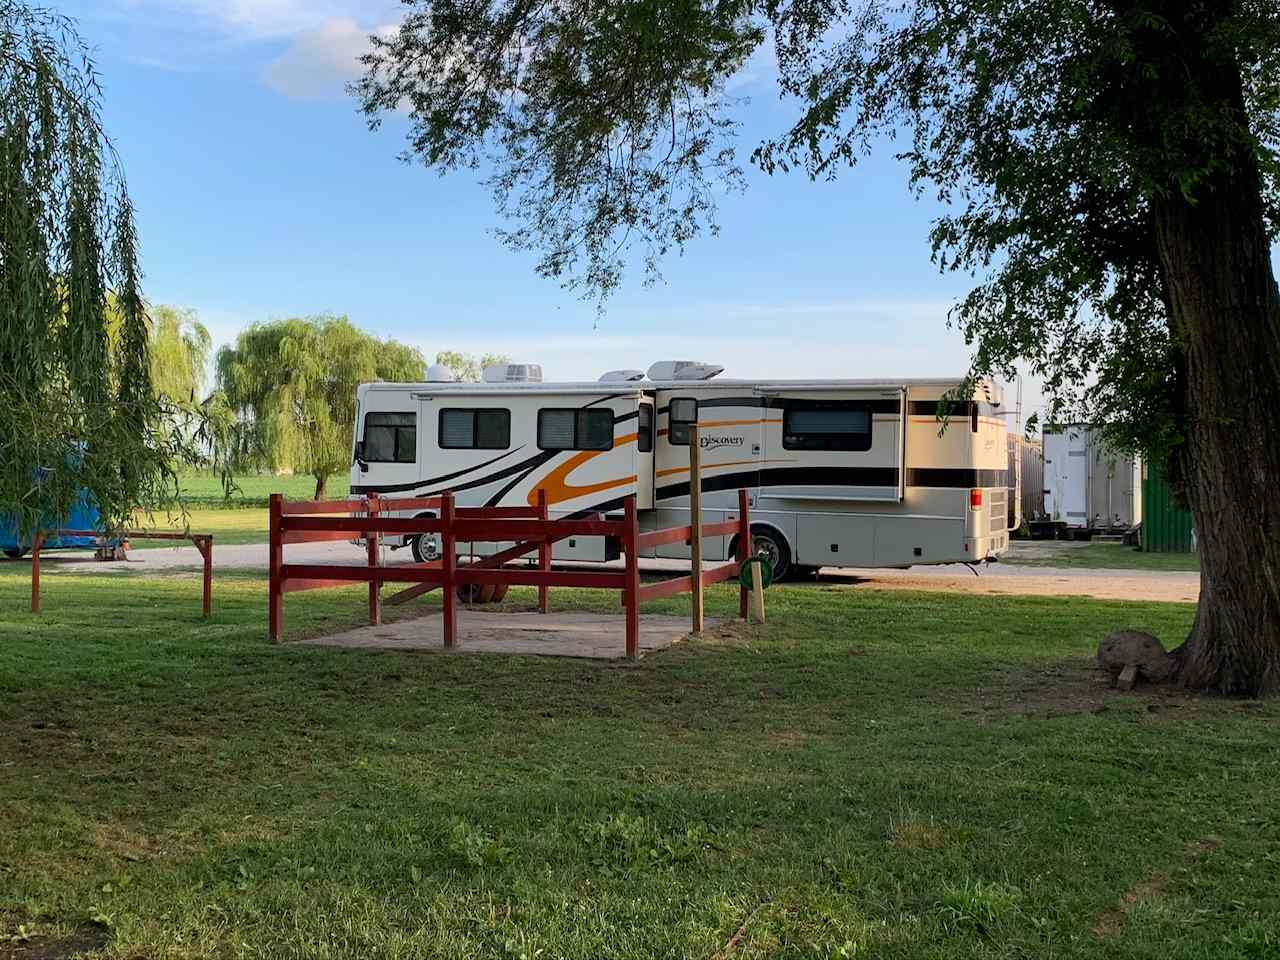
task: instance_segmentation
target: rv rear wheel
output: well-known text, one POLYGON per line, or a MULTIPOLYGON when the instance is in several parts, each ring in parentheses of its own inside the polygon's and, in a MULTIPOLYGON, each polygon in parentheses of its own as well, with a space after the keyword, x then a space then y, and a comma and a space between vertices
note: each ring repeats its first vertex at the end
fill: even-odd
POLYGON ((26 548, 5 548, 3 552, 8 557, 15 560, 20 559, 26 554, 26 548))
POLYGON ((790 549, 784 537, 772 528, 752 526, 753 555, 764 554, 770 562, 773 573, 773 580, 777 582, 786 579, 791 567, 790 549))

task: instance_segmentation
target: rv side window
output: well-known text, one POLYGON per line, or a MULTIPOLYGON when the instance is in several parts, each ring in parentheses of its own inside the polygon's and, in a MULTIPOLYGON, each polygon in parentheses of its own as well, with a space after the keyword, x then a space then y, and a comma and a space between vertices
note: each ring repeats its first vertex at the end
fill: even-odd
POLYGON ((510 445, 510 411, 506 409, 441 409, 439 417, 439 446, 444 449, 507 449, 510 445))
POLYGON ((669 427, 668 436, 670 445, 689 445, 689 425, 696 422, 698 415, 696 398, 673 398, 669 405, 669 427))
POLYGON ((612 448, 614 420, 612 411, 604 408, 586 409, 542 409, 538 415, 538 447, 543 450, 607 450, 612 448))
POLYGON ((638 415, 637 450, 642 453, 653 452, 653 407, 648 403, 639 405, 638 415))
POLYGON ((834 401, 789 403, 784 410, 783 425, 783 448, 790 450, 849 451, 865 451, 870 449, 872 437, 872 417, 870 407, 864 404, 834 401))
POLYGON ((365 415, 362 454, 361 459, 366 462, 397 463, 413 463, 416 459, 416 413, 380 413, 370 412, 365 415))

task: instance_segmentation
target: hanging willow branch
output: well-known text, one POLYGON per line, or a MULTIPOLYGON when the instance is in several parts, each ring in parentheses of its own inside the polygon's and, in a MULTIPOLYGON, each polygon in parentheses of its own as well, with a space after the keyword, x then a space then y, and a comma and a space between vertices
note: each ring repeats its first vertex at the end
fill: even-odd
POLYGON ((101 89, 88 50, 67 18, 11 0, 0 0, 0 524, 13 522, 25 536, 38 527, 60 526, 81 495, 93 499, 109 526, 125 525, 136 508, 164 506, 177 494, 171 468, 180 433, 167 427, 170 412, 153 394, 148 356, 148 319, 141 291, 133 213, 119 160, 100 122, 101 89), (107 302, 110 294, 118 332, 109 336, 107 302))

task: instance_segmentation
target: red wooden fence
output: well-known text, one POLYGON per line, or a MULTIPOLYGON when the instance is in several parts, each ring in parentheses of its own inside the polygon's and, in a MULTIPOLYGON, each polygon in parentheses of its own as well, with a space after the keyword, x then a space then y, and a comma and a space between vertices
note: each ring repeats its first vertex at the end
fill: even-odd
MULTIPOLYGON (((442 587, 444 647, 457 647, 456 588, 464 584, 529 585, 539 587, 539 610, 546 612, 549 587, 583 587, 620 590, 625 611, 626 655, 633 659, 639 655, 639 603, 692 590, 693 575, 640 586, 637 553, 642 548, 691 539, 695 534, 694 525, 640 533, 634 496, 626 500, 623 520, 599 518, 548 519, 545 493, 540 490, 538 507, 456 507, 451 491, 434 497, 381 499, 374 495, 361 499, 321 501, 285 501, 278 493, 270 499, 269 598, 269 636, 277 642, 282 636, 284 593, 362 583, 369 584, 369 624, 381 623, 381 584, 404 583, 413 585, 389 599, 399 602, 442 587), (616 537, 626 558, 624 570, 551 570, 551 547, 557 541, 576 536, 616 537), (284 561, 284 546, 290 543, 349 540, 361 535, 367 541, 366 564, 291 564, 284 561), (380 537, 387 533, 406 535, 441 535, 441 560, 388 567, 380 564, 380 537), (459 543, 513 541, 515 545, 467 566, 456 565, 459 543), (503 564, 537 550, 537 568, 507 567, 503 564), (436 516, 388 517, 386 511, 433 511, 436 516)), ((739 516, 735 520, 702 525, 703 536, 737 535, 737 559, 700 575, 704 586, 736 577, 751 546, 747 493, 739 490, 739 516)), ((747 617, 747 590, 740 592, 740 617, 747 617)))
MULTIPOLYGON (((121 531, 111 535, 114 540, 141 539, 190 540, 202 556, 203 565, 202 588, 202 613, 205 618, 211 617, 212 603, 213 535, 185 532, 146 530, 121 531)), ((42 547, 46 540, 57 537, 104 537, 102 531, 60 529, 37 532, 33 539, 31 554, 31 613, 39 614, 41 605, 40 584, 42 547)))

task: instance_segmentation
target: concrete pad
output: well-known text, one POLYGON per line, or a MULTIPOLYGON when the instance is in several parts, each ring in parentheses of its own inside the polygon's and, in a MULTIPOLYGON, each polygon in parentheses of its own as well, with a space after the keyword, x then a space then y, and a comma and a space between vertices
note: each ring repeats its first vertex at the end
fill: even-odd
MULTIPOLYGON (((413 650, 468 653, 477 652, 610 659, 625 656, 625 625, 623 615, 573 612, 541 614, 535 612, 498 612, 459 608, 458 613, 458 649, 446 651, 443 646, 443 618, 439 612, 423 617, 377 626, 363 627, 337 634, 297 641, 303 644, 366 649, 413 650)), ((662 615, 641 615, 639 646, 642 655, 671 645, 687 637, 691 630, 689 617, 662 615)), ((707 628, 715 625, 708 619, 707 628)))

